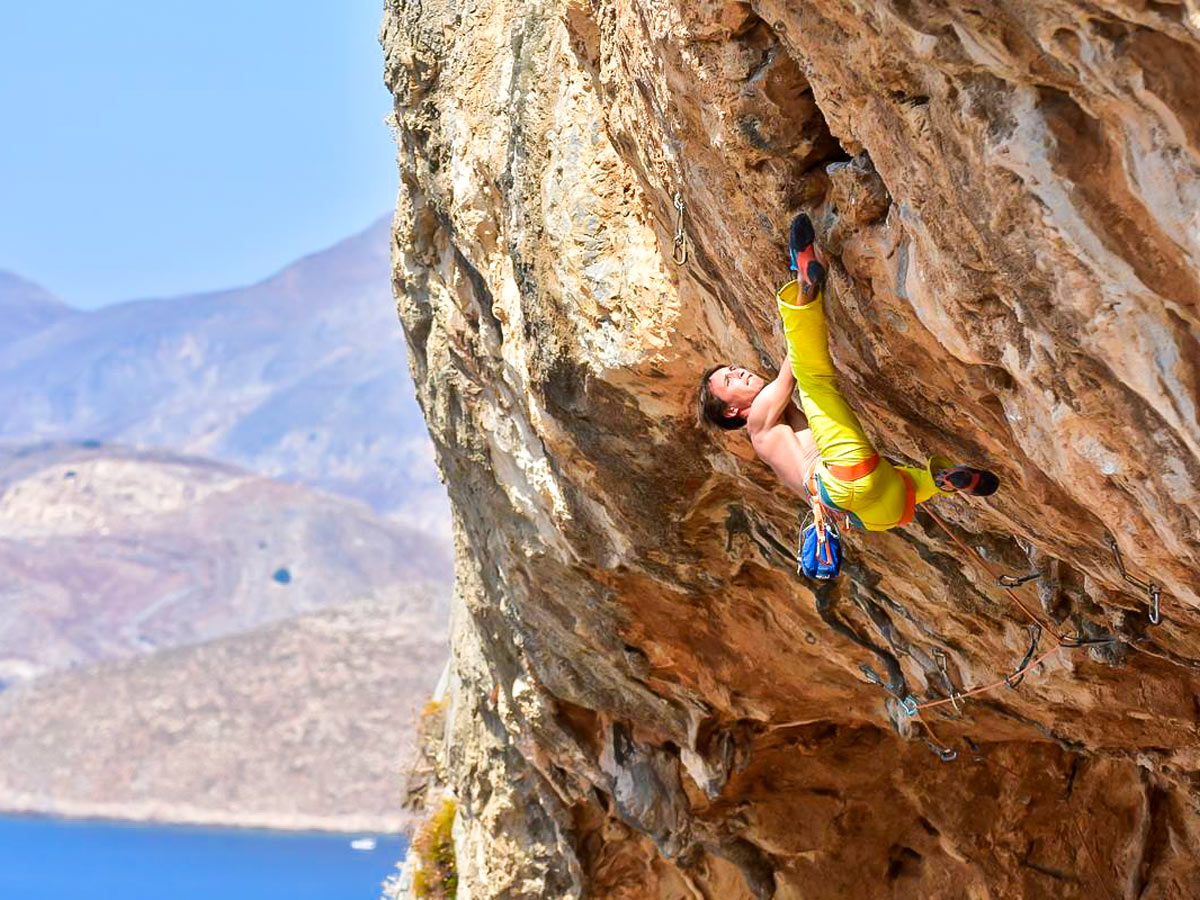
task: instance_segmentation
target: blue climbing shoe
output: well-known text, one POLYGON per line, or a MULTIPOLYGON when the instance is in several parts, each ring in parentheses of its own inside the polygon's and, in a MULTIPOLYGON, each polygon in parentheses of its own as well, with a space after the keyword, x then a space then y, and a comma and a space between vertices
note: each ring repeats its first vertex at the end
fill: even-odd
POLYGON ((789 234, 789 257, 790 269, 798 273, 798 277, 807 294, 811 293, 821 286, 826 276, 826 271, 823 265, 816 259, 814 243, 815 239, 815 230, 808 214, 800 213, 792 221, 789 234))

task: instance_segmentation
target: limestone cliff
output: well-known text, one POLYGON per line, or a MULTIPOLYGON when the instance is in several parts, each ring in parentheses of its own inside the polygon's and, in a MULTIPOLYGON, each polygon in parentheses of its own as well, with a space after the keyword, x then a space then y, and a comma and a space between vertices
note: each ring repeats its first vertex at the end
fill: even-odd
POLYGON ((401 186, 396 222, 395 283, 414 376, 455 510, 458 585, 446 768, 459 805, 460 898, 1186 897, 1198 895, 1200 555, 1200 274, 1200 9, 1194 1, 1021 2, 634 0, 391 1, 383 27, 387 81, 395 95, 401 186), (718 436, 695 424, 697 375, 710 361, 733 360, 771 372, 783 353, 772 289, 785 278, 783 231, 799 208, 811 211, 832 266, 827 307, 843 386, 885 455, 916 462, 937 451, 995 468, 1005 485, 991 501, 939 500, 934 510, 999 572, 1039 574, 1019 595, 1060 632, 1102 642, 1051 654, 1016 691, 1001 689, 920 716, 958 757, 943 764, 895 697, 931 701, 993 682, 1015 668, 1029 644, 1026 617, 923 511, 904 530, 850 537, 848 570, 836 587, 816 592, 792 573, 797 503, 754 458, 744 435, 718 436), (1151 626, 1146 596, 1121 580, 1107 542, 1111 532, 1138 576, 1163 585, 1163 623, 1151 626), (688 261, 673 264, 676 192, 683 202, 688 261))

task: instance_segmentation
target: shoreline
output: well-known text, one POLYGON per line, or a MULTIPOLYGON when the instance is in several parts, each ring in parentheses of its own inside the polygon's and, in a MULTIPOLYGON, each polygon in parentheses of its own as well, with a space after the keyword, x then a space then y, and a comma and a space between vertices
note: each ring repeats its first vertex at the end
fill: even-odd
POLYGON ((169 827, 297 834, 306 833, 336 835, 402 836, 413 820, 412 816, 403 815, 383 817, 363 816, 319 816, 303 814, 258 812, 232 813, 158 803, 130 804, 78 803, 58 801, 52 803, 16 802, 10 798, 0 801, 0 818, 45 820, 84 824, 89 823, 136 827, 169 827))

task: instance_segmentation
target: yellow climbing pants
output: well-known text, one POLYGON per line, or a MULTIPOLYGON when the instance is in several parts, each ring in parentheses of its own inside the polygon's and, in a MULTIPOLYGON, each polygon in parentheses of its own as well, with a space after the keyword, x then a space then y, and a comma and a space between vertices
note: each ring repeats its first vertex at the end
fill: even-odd
POLYGON ((804 414, 822 458, 817 468, 817 487, 823 499, 854 515, 866 530, 884 531, 911 520, 913 506, 941 493, 934 483, 933 473, 952 464, 946 457, 934 456, 925 468, 897 466, 879 457, 856 416, 837 386, 836 374, 828 348, 827 324, 823 306, 823 293, 811 302, 802 303, 798 284, 794 279, 778 290, 777 299, 804 414), (871 459, 878 460, 871 469, 871 459))

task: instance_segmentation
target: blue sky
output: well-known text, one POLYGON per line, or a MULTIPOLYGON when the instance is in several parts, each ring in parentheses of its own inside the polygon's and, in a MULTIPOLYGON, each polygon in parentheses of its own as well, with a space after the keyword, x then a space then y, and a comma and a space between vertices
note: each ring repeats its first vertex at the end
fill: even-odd
POLYGON ((384 0, 115 0, 68 0, 60 3, 4 2, 0 19, 0 265, 40 284, 72 305, 89 308, 124 299, 169 296, 254 282, 295 259, 359 231, 393 207, 396 185, 394 151, 383 118, 392 108, 382 81, 382 56, 376 39, 384 0))

